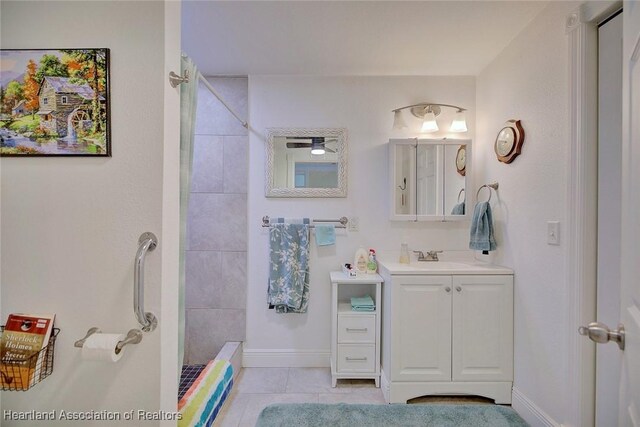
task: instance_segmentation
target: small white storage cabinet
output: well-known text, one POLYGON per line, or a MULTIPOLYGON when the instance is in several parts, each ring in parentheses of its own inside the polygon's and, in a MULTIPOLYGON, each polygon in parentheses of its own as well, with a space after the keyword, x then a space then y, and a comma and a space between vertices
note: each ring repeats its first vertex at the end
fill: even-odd
POLYGON ((481 271, 485 274, 390 274, 389 270, 380 269, 386 284, 383 299, 383 366, 382 381, 384 395, 389 403, 404 403, 409 399, 425 395, 450 394, 470 394, 488 397, 501 404, 510 404, 513 376, 513 276, 511 270, 505 269, 495 271, 509 274, 486 274, 495 272, 490 269, 481 271))
POLYGON ((381 315, 382 277, 377 274, 350 277, 341 272, 331 272, 330 277, 332 288, 332 314, 331 359, 332 386, 336 387, 337 379, 350 378, 370 378, 375 380, 376 387, 380 386, 381 315), (375 311, 369 312, 352 311, 350 297, 359 297, 369 294, 374 301, 376 307, 375 311))

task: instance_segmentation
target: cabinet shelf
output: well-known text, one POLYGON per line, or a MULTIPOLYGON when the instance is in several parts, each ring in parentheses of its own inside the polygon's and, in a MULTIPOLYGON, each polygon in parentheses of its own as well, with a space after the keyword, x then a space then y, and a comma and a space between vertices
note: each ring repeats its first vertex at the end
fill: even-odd
POLYGON ((377 314, 378 310, 377 305, 376 303, 376 309, 373 311, 358 311, 352 310, 351 305, 351 303, 347 301, 339 301, 338 304, 338 314, 364 315, 373 315, 377 314))

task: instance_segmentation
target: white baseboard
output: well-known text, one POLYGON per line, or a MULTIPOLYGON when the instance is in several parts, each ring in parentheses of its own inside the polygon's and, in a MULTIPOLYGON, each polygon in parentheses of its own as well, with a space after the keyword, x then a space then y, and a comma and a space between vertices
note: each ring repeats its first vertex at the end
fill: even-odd
POLYGON ((515 387, 512 388, 512 408, 528 423, 533 427, 561 427, 561 424, 555 421, 532 401, 523 394, 515 387))
POLYGON ((243 367, 330 367, 330 350, 307 350, 285 349, 250 349, 244 348, 243 353, 243 367))

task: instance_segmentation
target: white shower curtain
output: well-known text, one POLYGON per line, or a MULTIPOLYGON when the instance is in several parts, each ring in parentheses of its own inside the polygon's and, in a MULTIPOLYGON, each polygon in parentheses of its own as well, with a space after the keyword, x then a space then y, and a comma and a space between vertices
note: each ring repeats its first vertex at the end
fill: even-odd
POLYGON ((179 376, 182 368, 184 356, 185 322, 185 266, 186 230, 192 165, 193 161, 193 143, 195 128, 197 102, 198 72, 197 67, 189 57, 183 54, 181 64, 181 71, 186 70, 190 78, 188 83, 181 83, 180 88, 181 125, 180 134, 180 205, 180 245, 179 278, 179 361, 178 371, 179 376))

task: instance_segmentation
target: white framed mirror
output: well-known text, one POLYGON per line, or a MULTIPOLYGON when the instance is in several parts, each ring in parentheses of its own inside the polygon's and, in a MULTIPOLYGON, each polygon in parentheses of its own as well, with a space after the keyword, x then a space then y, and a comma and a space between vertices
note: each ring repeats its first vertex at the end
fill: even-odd
POLYGON ((272 198, 285 197, 317 198, 328 197, 347 197, 347 130, 343 128, 319 128, 315 129, 299 128, 269 128, 268 133, 268 138, 266 150, 266 176, 265 195, 272 198))
POLYGON ((390 219, 396 221, 451 221, 469 219, 469 213, 466 204, 466 190, 470 188, 469 177, 467 173, 471 150, 471 140, 430 139, 406 138, 408 139, 390 139, 389 146, 390 192, 391 200, 390 219))

